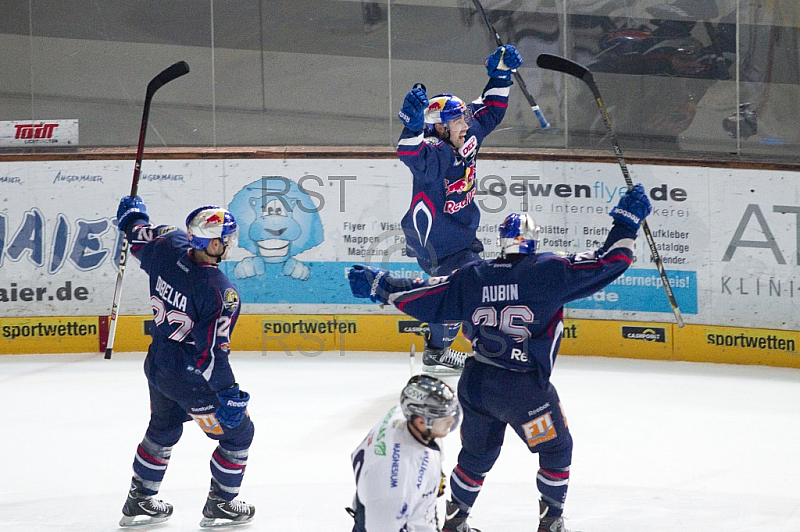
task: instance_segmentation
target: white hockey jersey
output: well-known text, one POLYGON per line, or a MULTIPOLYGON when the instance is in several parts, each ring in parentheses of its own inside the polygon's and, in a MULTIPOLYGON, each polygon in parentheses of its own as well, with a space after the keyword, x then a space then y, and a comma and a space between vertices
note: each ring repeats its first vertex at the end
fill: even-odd
POLYGON ((436 516, 436 504, 442 478, 441 440, 437 440, 428 446, 421 443, 411 434, 406 425, 407 421, 399 406, 394 406, 383 420, 376 425, 351 455, 356 479, 357 495, 365 511, 366 532, 438 532, 436 516))

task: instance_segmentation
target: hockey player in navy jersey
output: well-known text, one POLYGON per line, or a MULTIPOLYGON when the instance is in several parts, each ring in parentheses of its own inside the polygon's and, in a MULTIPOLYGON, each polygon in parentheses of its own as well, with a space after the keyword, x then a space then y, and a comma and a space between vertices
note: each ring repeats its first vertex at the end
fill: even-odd
MULTIPOLYGON (((480 219, 480 211, 474 200, 476 189, 476 156, 484 139, 503 119, 508 103, 512 72, 522 64, 522 57, 512 45, 505 45, 497 48, 485 61, 489 79, 480 97, 469 104, 450 94, 441 94, 428 99, 424 87, 415 87, 406 96, 398 116, 405 125, 398 143, 397 154, 413 173, 413 184, 410 207, 400 223, 405 234, 407 255, 416 258, 423 271, 433 276, 448 275, 455 269, 479 258, 483 247, 476 234, 480 219)), ((423 362, 425 370, 436 372, 462 369, 466 355, 449 348, 459 332, 460 323, 443 324, 430 322, 430 333, 426 335, 423 362)))
POLYGON ((151 226, 143 200, 127 196, 122 198, 117 214, 118 226, 130 243, 131 251, 149 277, 150 299, 153 312, 152 339, 144 364, 149 390, 151 414, 149 425, 135 455, 131 488, 124 506, 120 526, 142 526, 167 521, 173 512, 173 506, 155 498, 168 465, 173 447, 181 437, 184 423, 194 419, 207 436, 219 442, 210 459, 211 481, 200 527, 246 523, 254 517, 255 507, 237 499, 254 433, 254 426, 247 411, 249 393, 240 390, 229 363, 230 339, 240 311, 240 300, 236 288, 218 268, 238 234, 236 221, 228 211, 216 206, 201 207, 188 214, 186 232, 172 226, 151 226))
POLYGON ((430 278, 426 281, 393 278, 384 271, 357 265, 348 272, 353 295, 391 304, 417 319, 429 321, 465 320, 465 334, 472 340, 474 355, 467 360, 458 385, 458 396, 464 412, 461 434, 462 446, 457 465, 450 477, 452 500, 447 503, 447 517, 443 531, 469 532, 466 519, 483 485, 485 477, 499 456, 506 426, 510 425, 529 448, 540 456, 537 486, 541 495, 539 532, 566 532, 562 515, 570 473, 572 440, 556 390, 550 379, 563 332, 563 304, 589 296, 621 276, 631 263, 634 240, 642 221, 652 210, 642 185, 637 185, 623 195, 611 214, 615 222, 603 246, 599 250, 576 254, 536 253, 538 227, 529 215, 510 214, 500 226, 501 258, 471 263, 447 276, 430 278))
POLYGON ((436 511, 437 497, 443 495, 445 486, 442 468, 442 438, 457 428, 460 417, 460 408, 455 392, 446 384, 432 375, 414 375, 402 390, 399 405, 392 407, 382 420, 375 425, 351 456, 356 482, 356 494, 352 509, 347 509, 355 519, 354 532, 439 532, 436 511))

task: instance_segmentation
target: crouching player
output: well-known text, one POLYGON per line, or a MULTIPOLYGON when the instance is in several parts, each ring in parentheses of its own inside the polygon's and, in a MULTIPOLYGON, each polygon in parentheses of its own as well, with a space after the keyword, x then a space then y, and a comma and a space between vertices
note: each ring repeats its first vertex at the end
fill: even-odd
POLYGON ((429 375, 417 375, 410 379, 400 394, 400 404, 392 408, 375 426, 351 455, 357 489, 352 508, 347 510, 355 519, 354 532, 381 532, 398 531, 439 532, 436 510, 437 497, 443 495, 445 477, 442 471, 441 439, 457 427, 460 416, 460 408, 455 393, 447 384, 429 375))

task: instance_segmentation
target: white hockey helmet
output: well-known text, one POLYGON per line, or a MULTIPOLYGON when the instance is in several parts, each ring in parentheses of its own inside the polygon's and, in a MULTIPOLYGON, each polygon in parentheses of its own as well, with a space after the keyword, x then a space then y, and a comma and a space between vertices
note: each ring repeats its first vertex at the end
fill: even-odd
POLYGON ((190 245, 194 248, 202 251, 206 250, 213 239, 221 239, 223 244, 227 247, 233 244, 236 238, 238 227, 235 219, 230 212, 215 205, 207 205, 193 210, 187 217, 186 222, 190 245))
POLYGON ((537 247, 540 228, 529 214, 525 213, 521 214, 513 213, 506 217, 499 227, 500 246, 501 256, 505 257, 510 254, 531 254, 535 252, 537 247))
POLYGON ((454 421, 448 430, 453 431, 458 425, 461 414, 461 408, 456 395, 446 383, 434 377, 427 375, 414 375, 408 382, 402 391, 400 397, 401 408, 407 420, 411 421, 415 415, 425 421, 426 428, 442 432, 437 421, 452 417, 454 421))

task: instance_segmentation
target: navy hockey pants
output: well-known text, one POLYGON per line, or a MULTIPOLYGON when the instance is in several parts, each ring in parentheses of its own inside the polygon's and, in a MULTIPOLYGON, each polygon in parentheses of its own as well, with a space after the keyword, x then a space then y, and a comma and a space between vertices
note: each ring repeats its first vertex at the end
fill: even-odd
MULTIPOLYGON (((479 254, 471 250, 462 250, 462 251, 452 254, 441 259, 441 261, 429 261, 418 258, 418 263, 426 273, 431 276, 447 276, 451 274, 453 270, 457 269, 471 262, 482 259, 479 254)), ((430 343, 437 348, 445 348, 450 346, 456 338, 462 323, 441 324, 428 323, 431 333, 430 343)))
POLYGON ((463 409, 463 421, 461 427, 462 449, 459 454, 457 465, 450 477, 451 494, 464 513, 468 513, 480 492, 484 478, 499 457, 507 425, 511 426, 533 453, 538 453, 540 469, 537 474, 537 486, 543 501, 549 506, 548 515, 561 515, 567 491, 572 453, 572 440, 555 387, 548 383, 542 388, 536 372, 516 372, 482 363, 473 358, 468 358, 458 384, 458 397, 463 409))
POLYGON ((219 405, 219 401, 202 376, 180 375, 151 366, 146 363, 145 371, 148 377, 151 413, 150 421, 145 435, 137 450, 133 465, 134 474, 142 483, 145 494, 157 494, 167 467, 173 446, 177 443, 183 433, 183 422, 195 420, 207 436, 219 442, 210 459, 211 475, 221 489, 219 495, 227 500, 232 500, 238 495, 246 466, 250 447, 254 434, 254 426, 248 415, 236 428, 224 427, 218 423, 214 414, 219 405))

